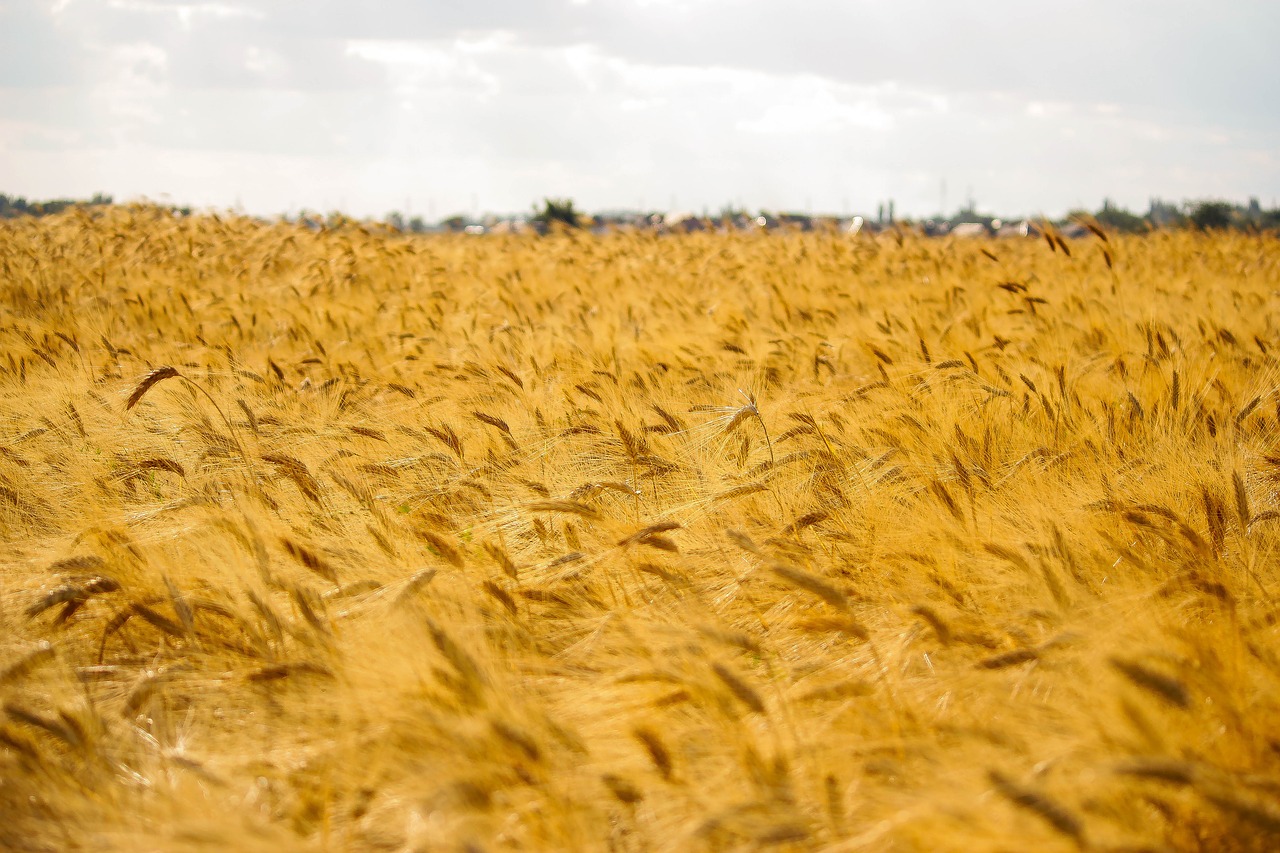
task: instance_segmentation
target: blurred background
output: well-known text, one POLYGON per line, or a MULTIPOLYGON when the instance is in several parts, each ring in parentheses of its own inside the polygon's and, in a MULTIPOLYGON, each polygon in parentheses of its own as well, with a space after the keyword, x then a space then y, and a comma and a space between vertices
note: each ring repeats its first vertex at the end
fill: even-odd
POLYGON ((483 213, 526 212, 546 197, 572 199, 583 211, 783 210, 873 217, 892 200, 896 216, 922 219, 974 208, 1005 216, 1052 215, 1110 205, 1147 214, 1154 201, 1218 198, 1275 209, 1280 185, 1280 4, 1268 2, 887 2, 777 2, 773 0, 500 0, 486 3, 101 0, 3 0, 0 4, 0 192, 33 198, 109 196, 268 215, 337 210, 356 217, 479 218, 483 213))

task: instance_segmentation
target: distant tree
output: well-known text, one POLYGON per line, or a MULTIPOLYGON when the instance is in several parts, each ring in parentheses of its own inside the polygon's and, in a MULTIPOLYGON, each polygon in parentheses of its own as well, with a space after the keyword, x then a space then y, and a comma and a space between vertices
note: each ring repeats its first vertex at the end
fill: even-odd
POLYGON ((1177 204, 1153 198, 1150 203, 1150 207, 1146 218, 1154 227, 1178 227, 1184 225, 1186 220, 1177 204))
POLYGON ((1261 209, 1255 221, 1256 227, 1264 231, 1271 231, 1280 232, 1280 208, 1274 208, 1269 210, 1261 209))
POLYGON ((403 216, 399 211, 394 211, 387 215, 386 221, 387 225, 397 231, 403 232, 406 228, 406 224, 403 216))
POLYGON ((994 214, 979 212, 971 205, 956 212, 948 221, 951 226, 968 223, 989 225, 995 217, 994 214))
POLYGON ((1233 205, 1224 201, 1202 201, 1188 204, 1188 218, 1194 226, 1202 230, 1221 230, 1229 228, 1233 225, 1235 214, 1235 209, 1233 205))
POLYGON ((1104 200, 1103 206, 1094 216, 1098 223, 1105 228, 1124 233, 1140 233, 1147 230, 1148 224, 1146 219, 1123 208, 1115 206, 1109 200, 1104 200))
POLYGON ((448 230, 452 232, 460 232, 467 226, 467 218, 459 214, 447 218, 441 221, 441 225, 448 230))
POLYGON ((428 229, 425 220, 420 216, 413 216, 408 223, 408 229, 414 233, 423 233, 428 229))
POLYGON ((567 227, 576 228, 580 223, 580 216, 571 199, 560 199, 544 198, 543 207, 539 210, 535 204, 532 221, 544 227, 549 227, 551 223, 558 222, 567 227))

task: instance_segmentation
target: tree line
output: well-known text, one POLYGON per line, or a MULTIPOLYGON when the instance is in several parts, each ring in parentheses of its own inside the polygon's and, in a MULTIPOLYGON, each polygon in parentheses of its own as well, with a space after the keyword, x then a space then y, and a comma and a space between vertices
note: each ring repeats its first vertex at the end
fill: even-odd
MULTIPOLYGON (((1280 230, 1280 208, 1263 209, 1256 198, 1251 198, 1246 205, 1219 199, 1190 200, 1178 203, 1152 199, 1146 214, 1135 213, 1106 200, 1098 211, 1072 210, 1063 221, 1089 217, 1104 227, 1121 233, 1137 233, 1160 228, 1193 227, 1202 230, 1250 229, 1271 231, 1280 230)), ((115 203, 111 195, 99 193, 87 199, 62 198, 46 200, 32 200, 0 193, 0 218, 53 215, 73 208, 105 206, 115 203)), ((590 224, 593 217, 577 209, 572 199, 546 198, 541 205, 535 205, 527 221, 544 228, 553 223, 571 227, 590 224)), ((397 212, 385 216, 385 223, 398 231, 421 232, 439 230, 461 230, 470 222, 470 218, 460 215, 448 217, 433 225, 419 216, 408 218, 397 212)), ((970 221, 989 221, 999 218, 969 209, 947 218, 951 224, 970 221)), ((191 214, 191 207, 171 207, 174 213, 191 214)), ((343 215, 335 212, 328 217, 350 221, 343 215)))

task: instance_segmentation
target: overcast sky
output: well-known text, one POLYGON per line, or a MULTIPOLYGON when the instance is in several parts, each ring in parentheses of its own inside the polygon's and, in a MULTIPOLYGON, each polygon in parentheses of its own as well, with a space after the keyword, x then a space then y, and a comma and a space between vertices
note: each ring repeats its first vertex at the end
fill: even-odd
POLYGON ((571 197, 580 208, 783 209, 874 213, 880 201, 893 198, 900 216, 956 209, 970 197, 992 212, 1058 215, 1075 206, 1097 208, 1105 197, 1144 212, 1150 197, 1259 199, 1270 208, 1280 196, 1280 2, 1243 0, 928 2, 921 0, 477 0, 360 2, 253 0, 0 0, 0 191, 36 198, 109 194, 263 213, 340 208, 361 217, 400 210, 434 219, 469 210, 525 211, 544 196, 571 197))

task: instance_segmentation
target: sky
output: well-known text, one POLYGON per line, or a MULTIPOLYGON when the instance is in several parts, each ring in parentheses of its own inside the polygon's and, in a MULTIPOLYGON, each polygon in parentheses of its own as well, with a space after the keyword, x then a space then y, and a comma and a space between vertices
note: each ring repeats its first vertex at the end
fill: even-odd
POLYGON ((0 192, 32 198, 85 197, 94 194, 262 214, 339 210, 362 218, 399 211, 433 220, 458 213, 528 211, 545 197, 574 199, 579 209, 720 210, 724 207, 869 214, 892 198, 898 216, 928 216, 976 202, 978 209, 1008 215, 1057 215, 1111 201, 1143 213, 1151 198, 1258 200, 1272 208, 1280 197, 1280 1, 1104 0, 927 2, 923 0, 388 0, 384 2, 249 0, 0 0, 0 192))

